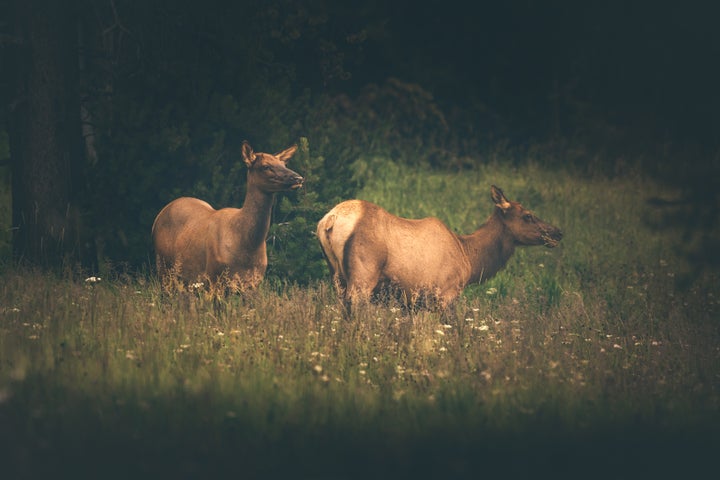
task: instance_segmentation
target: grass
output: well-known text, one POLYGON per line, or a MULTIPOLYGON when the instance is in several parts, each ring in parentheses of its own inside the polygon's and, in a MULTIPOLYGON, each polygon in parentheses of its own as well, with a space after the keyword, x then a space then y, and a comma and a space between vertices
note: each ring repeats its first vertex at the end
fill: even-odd
POLYGON ((215 476, 316 478, 533 476, 604 477, 690 476, 709 466, 720 445, 720 340, 717 272, 705 271, 684 289, 675 281, 689 269, 675 247, 683 235, 670 226, 658 236, 639 220, 653 214, 642 198, 677 194, 641 179, 584 179, 530 165, 518 171, 495 164, 462 175, 424 171, 401 175, 390 162, 359 195, 405 216, 436 215, 457 231, 470 232, 491 214, 490 183, 501 186, 510 199, 522 201, 542 218, 563 228, 565 236, 559 249, 521 248, 503 272, 486 284, 471 286, 450 312, 407 315, 392 305, 373 305, 343 321, 335 295, 326 279, 305 287, 268 281, 255 293, 213 300, 200 292, 171 297, 163 295, 156 281, 140 275, 88 281, 72 272, 62 277, 7 267, 0 274, 0 465, 4 478, 79 477, 126 478, 130 477, 207 478, 215 476))

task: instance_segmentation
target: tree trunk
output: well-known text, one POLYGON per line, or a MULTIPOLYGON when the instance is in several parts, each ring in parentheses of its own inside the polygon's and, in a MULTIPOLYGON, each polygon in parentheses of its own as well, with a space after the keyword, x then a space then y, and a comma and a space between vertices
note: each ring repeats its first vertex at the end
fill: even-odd
POLYGON ((15 75, 16 96, 9 129, 11 154, 13 219, 13 252, 16 259, 45 267, 59 266, 66 261, 74 262, 77 251, 77 224, 72 195, 72 172, 78 170, 81 154, 80 110, 77 89, 77 58, 75 24, 76 14, 73 1, 62 2, 54 0, 14 0, 15 23, 20 44, 15 51, 15 75))

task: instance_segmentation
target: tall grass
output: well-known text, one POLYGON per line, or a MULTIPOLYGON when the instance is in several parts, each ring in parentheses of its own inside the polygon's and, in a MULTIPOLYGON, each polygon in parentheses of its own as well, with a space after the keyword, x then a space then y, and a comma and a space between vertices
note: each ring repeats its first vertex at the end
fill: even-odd
POLYGON ((685 266, 673 247, 681 234, 653 235, 639 219, 651 214, 641 197, 673 194, 641 179, 578 179, 565 172, 549 172, 531 165, 519 171, 493 164, 471 173, 402 172, 390 162, 359 195, 404 216, 436 215, 458 231, 469 232, 491 215, 490 183, 503 187, 506 194, 565 231, 559 249, 529 248, 519 250, 503 272, 486 284, 471 286, 449 312, 406 313, 392 305, 372 305, 345 320, 327 279, 305 287, 266 283, 255 293, 218 299, 197 291, 175 296, 163 295, 156 281, 143 276, 86 280, 70 273, 64 278, 6 267, 0 281, 0 471, 14 478, 55 476, 104 477, 152 476, 193 478, 229 474, 245 478, 291 475, 306 478, 427 477, 529 476, 544 473, 576 477, 686 474, 709 464, 709 456, 720 447, 720 345, 717 272, 707 272, 683 290, 674 281, 685 266))

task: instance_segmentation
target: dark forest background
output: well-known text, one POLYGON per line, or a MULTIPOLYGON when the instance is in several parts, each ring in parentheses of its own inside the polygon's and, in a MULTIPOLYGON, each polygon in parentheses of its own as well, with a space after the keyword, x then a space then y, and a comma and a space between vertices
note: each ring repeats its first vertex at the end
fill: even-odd
MULTIPOLYGON (((690 231, 702 231, 718 221, 720 181, 720 36, 717 26, 720 10, 713 2, 589 2, 512 0, 503 2, 279 0, 275 1, 103 0, 1 0, 0 5, 0 177, 12 190, 12 261, 51 267, 79 266, 91 271, 143 271, 151 266, 150 226, 160 208, 178 195, 199 196, 217 207, 242 205, 246 176, 239 146, 247 139, 257 151, 279 151, 296 142, 302 147, 289 165, 308 179, 300 193, 279 197, 270 238, 271 274, 302 282, 319 276, 323 269, 313 235, 316 220, 335 202, 352 196, 388 158, 407 167, 460 170, 497 159, 520 166, 529 159, 550 168, 567 168, 583 176, 647 175, 684 191, 682 200, 655 199, 658 209, 670 206, 667 221, 683 224, 690 231)), ((697 262, 716 266, 718 246, 710 241, 694 253, 697 262)))

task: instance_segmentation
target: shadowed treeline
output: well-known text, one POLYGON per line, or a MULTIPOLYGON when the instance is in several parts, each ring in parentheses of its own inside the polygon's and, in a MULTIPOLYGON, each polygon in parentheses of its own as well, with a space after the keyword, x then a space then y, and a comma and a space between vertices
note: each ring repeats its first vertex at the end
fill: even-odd
MULTIPOLYGON (((545 5, 520 0, 499 3, 450 1, 345 3, 326 0, 221 1, 155 0, 144 2, 72 0, 62 11, 63 22, 54 22, 49 0, 3 2, 9 21, 0 23, 0 56, 12 74, 0 86, 0 156, 9 157, 8 144, 14 146, 14 171, 4 182, 6 198, 11 177, 15 183, 11 205, 24 208, 4 223, 22 244, 17 228, 36 204, 54 219, 48 230, 74 233, 40 243, 51 251, 68 252, 68 261, 94 271, 141 270, 150 264, 148 232, 159 209, 178 196, 195 196, 218 206, 238 206, 244 197, 244 174, 239 145, 246 139, 259 149, 299 142, 302 162, 296 170, 309 180, 301 194, 283 195, 274 214, 269 247, 280 269, 301 283, 320 277, 320 253, 303 248, 312 240, 312 225, 337 202, 351 198, 383 168, 379 158, 409 166, 471 171, 496 160, 522 166, 534 161, 551 168, 568 168, 579 175, 652 175, 678 185, 676 170, 717 163, 718 70, 709 67, 719 51, 712 4, 694 8, 669 2, 607 2, 600 6, 562 0, 545 5), (56 108, 58 116, 81 111, 56 132, 57 123, 28 119, 19 130, 17 119, 56 108), (21 158, 54 151, 51 139, 75 153, 32 159, 43 168, 23 169, 21 158), (45 32, 67 40, 62 56, 54 54, 59 42, 37 42, 45 32), (60 77, 70 83, 57 93, 58 83, 41 80, 60 77), (33 64, 54 70, 35 77, 33 64), (72 187, 54 190, 61 179, 72 187), (41 172, 55 172, 55 182, 41 172)), ((717 165, 695 179, 682 179, 689 190, 700 191, 702 179, 716 177, 717 165)), ((23 245, 17 245, 15 261, 23 261, 23 245)))

